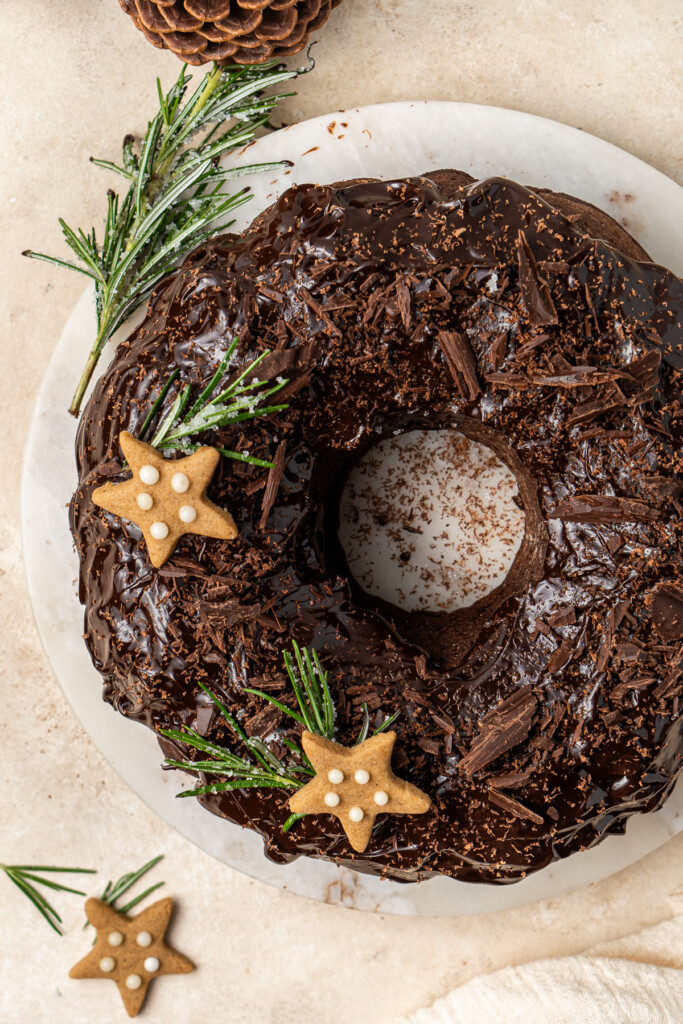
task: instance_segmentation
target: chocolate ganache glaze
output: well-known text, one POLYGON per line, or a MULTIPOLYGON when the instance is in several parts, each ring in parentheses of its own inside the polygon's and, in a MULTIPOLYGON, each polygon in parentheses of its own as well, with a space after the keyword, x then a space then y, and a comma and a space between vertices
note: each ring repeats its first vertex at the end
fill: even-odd
POLYGON ((355 854, 332 816, 307 816, 284 834, 288 793, 253 789, 200 797, 210 811, 260 833, 269 857, 284 863, 300 855, 329 858, 406 882, 441 873, 476 882, 511 882, 623 829, 629 815, 658 808, 673 787, 683 752, 683 592, 681 514, 683 283, 648 256, 611 218, 579 200, 495 178, 476 183, 462 172, 440 171, 423 178, 292 187, 241 236, 222 236, 200 247, 155 291, 144 323, 121 345, 85 410, 76 441, 80 483, 71 505, 71 525, 80 556, 86 642, 105 683, 103 697, 121 713, 154 728, 185 725, 237 751, 237 741, 197 684, 202 681, 224 700, 246 729, 283 755, 291 721, 242 688, 257 686, 288 702, 281 654, 294 638, 319 650, 336 704, 339 742, 355 741, 366 701, 374 721, 399 711, 394 769, 433 798, 426 815, 380 817, 365 853, 355 854), (372 444, 398 430, 453 426, 491 447, 516 475, 526 518, 526 538, 503 586, 473 607, 449 614, 408 613, 368 597, 349 576, 336 533, 340 490, 350 467, 372 444), (124 428, 137 435, 159 389, 178 366, 180 384, 198 386, 213 374, 233 336, 239 337, 234 372, 268 348, 259 376, 286 377, 287 412, 223 430, 208 441, 274 461, 270 471, 223 459, 210 488, 210 498, 233 513, 240 535, 233 543, 187 536, 161 570, 152 569, 138 528, 92 505, 92 488, 126 475, 117 437, 124 428))

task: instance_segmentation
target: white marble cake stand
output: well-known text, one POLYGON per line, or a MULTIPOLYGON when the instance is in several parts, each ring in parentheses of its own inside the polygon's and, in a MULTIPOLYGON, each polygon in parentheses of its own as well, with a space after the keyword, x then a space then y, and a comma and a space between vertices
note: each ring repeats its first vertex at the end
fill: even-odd
MULTIPOLYGON (((265 860, 258 837, 208 813, 193 801, 173 799, 188 779, 160 770, 161 753, 151 732, 126 721, 101 700, 101 680, 90 661, 81 637, 83 615, 76 594, 77 561, 68 531, 65 509, 76 483, 73 449, 75 422, 65 411, 93 337, 94 313, 87 291, 68 318, 39 393, 25 457, 22 496, 23 538, 28 585, 39 631, 50 663, 77 717, 101 751, 137 794, 167 822, 207 852, 248 875, 294 893, 360 909, 403 914, 442 915, 472 914, 517 906, 584 886, 635 862, 683 829, 683 784, 658 813, 631 819, 624 837, 610 837, 597 848, 546 869, 517 884, 503 887, 474 885, 441 878, 412 886, 383 881, 305 857, 283 868, 265 860)), ((498 173, 537 186, 547 186, 585 198, 618 218, 658 261, 683 274, 679 227, 683 220, 683 189, 654 169, 605 142, 558 123, 504 109, 446 102, 416 102, 373 106, 313 119, 266 137, 249 151, 249 162, 291 159, 295 165, 283 173, 266 173, 250 179, 255 199, 237 212, 237 231, 294 182, 333 182, 358 176, 397 177, 453 166, 483 178, 498 173)))

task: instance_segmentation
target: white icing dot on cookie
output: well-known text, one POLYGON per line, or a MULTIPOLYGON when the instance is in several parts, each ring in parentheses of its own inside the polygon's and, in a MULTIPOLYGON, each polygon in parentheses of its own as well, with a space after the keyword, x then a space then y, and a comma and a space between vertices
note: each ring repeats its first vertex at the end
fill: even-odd
POLYGON ((374 801, 377 805, 382 806, 387 804, 389 799, 388 794, 384 791, 379 790, 374 793, 374 801))
POLYGON ((169 533, 169 529, 166 523, 159 521, 153 523, 150 528, 150 532, 153 538, 159 540, 166 539, 169 533))
POLYGON ((130 990, 136 990, 140 988, 142 984, 142 979, 139 975, 135 974, 131 974, 126 977, 125 983, 126 987, 130 990))
POLYGON ((340 802, 340 798, 338 794, 333 792, 327 792, 324 797, 325 804, 329 807, 334 807, 338 806, 340 802))
POLYGON ((144 966, 145 970, 149 973, 153 973, 159 970, 160 966, 160 962, 158 958, 154 957, 147 957, 144 962, 144 966))
POLYGON ((364 812, 361 807, 357 806, 352 806, 349 811, 349 817, 351 821, 356 822, 360 822, 364 817, 364 812))
POLYGON ((103 957, 99 963, 100 970, 106 973, 109 973, 113 971, 116 965, 115 960, 111 957, 103 957))
POLYGON ((155 467, 151 465, 143 465, 139 472, 139 477, 142 482, 143 483, 149 486, 153 486, 159 481, 160 475, 159 470, 155 467))
POLYGON ((173 475, 171 482, 172 489, 177 493, 184 493, 189 489, 190 483, 189 479, 186 474, 179 472, 173 475))
POLYGON ((183 505, 179 510, 179 517, 183 523, 190 523, 195 521, 197 517, 197 512, 194 506, 188 505, 183 505))
POLYGON ((340 769, 334 768, 328 771, 328 779, 331 783, 336 784, 340 784, 344 779, 344 773, 340 769))
POLYGON ((369 772, 364 769, 357 769, 354 776, 356 783, 363 785, 368 783, 370 778, 369 772))
POLYGON ((137 503, 140 509, 144 511, 149 511, 152 507, 154 502, 152 496, 146 492, 140 492, 137 496, 137 503))
POLYGON ((117 931, 113 931, 108 936, 108 943, 113 946, 118 946, 122 944, 123 940, 123 934, 117 931))
POLYGON ((138 933, 136 937, 137 944, 142 947, 148 947, 150 944, 151 946, 152 938, 151 934, 147 931, 143 931, 138 933))

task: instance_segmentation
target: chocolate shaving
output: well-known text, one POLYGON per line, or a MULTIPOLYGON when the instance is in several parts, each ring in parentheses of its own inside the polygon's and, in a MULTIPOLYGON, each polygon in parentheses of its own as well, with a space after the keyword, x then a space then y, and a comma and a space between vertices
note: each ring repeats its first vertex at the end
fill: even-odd
POLYGON ((556 325, 559 321, 548 283, 541 276, 537 265, 524 233, 520 230, 517 237, 517 258, 520 290, 526 309, 529 323, 533 325, 556 325))
POLYGON ((621 375, 617 370, 602 370, 594 366, 585 365, 572 367, 571 371, 560 375, 550 376, 538 376, 531 379, 533 383, 540 386, 557 387, 569 389, 586 386, 595 386, 620 379, 621 375))
POLYGON ((516 390, 525 387, 529 387, 533 386, 533 379, 527 375, 517 373, 493 372, 485 376, 486 381, 493 384, 499 384, 505 387, 516 390))
POLYGON ((559 610, 548 617, 548 621, 551 627, 555 628, 576 623, 576 610, 573 605, 559 610))
POLYGON ((262 474, 245 485, 244 492, 247 496, 250 496, 266 486, 270 472, 267 472, 262 474))
POLYGON ((530 731, 537 711, 538 701, 528 685, 513 694, 485 715, 480 724, 480 732, 468 751, 461 759, 458 766, 466 775, 471 776, 526 739, 530 731))
POLYGON ((539 260, 537 265, 543 272, 552 273, 563 275, 568 275, 571 268, 569 262, 558 260, 539 260))
POLYGON ((214 603, 200 599, 196 602, 199 610, 200 620, 210 626, 215 623, 224 631, 229 630, 239 623, 248 622, 259 618, 262 612, 260 604, 244 605, 237 600, 227 601, 221 600, 214 603))
POLYGON ((683 682, 679 683, 679 679, 683 673, 683 666, 678 665, 668 673, 654 691, 655 696, 659 699, 669 699, 683 689, 683 682))
POLYGON ((268 517, 275 501, 280 484, 284 468, 286 443, 283 440, 278 446, 272 467, 269 471, 266 485, 262 501, 262 514, 259 523, 259 529, 263 530, 266 525, 268 517))
POLYGON ((448 367, 462 397, 467 400, 474 401, 482 392, 477 376, 476 361, 470 345, 465 336, 455 331, 438 331, 438 342, 445 356, 448 367))
POLYGON ((314 314, 328 329, 330 333, 337 337, 341 337, 341 331, 327 314, 321 304, 317 302, 306 288, 302 287, 299 290, 306 303, 314 314))
POLYGON ((438 757, 440 751, 440 742, 424 737, 418 740, 418 746, 426 752, 438 757))
POLYGON ((576 495, 560 501, 554 510, 549 513, 549 518, 556 518, 571 522, 603 523, 656 522, 659 516, 659 511, 639 499, 594 495, 576 495))
POLYGON ((505 332, 496 335, 491 343, 489 347, 488 354, 490 364, 494 370, 498 370, 502 365, 504 361, 507 349, 508 339, 508 334, 505 332))
POLYGON ((683 639, 683 592, 675 584, 662 584, 651 597, 649 603, 649 608, 655 628, 665 642, 676 641, 683 639))
POLYGON ((546 671, 552 674, 557 673, 568 664, 571 659, 574 652, 574 646, 572 640, 565 640, 550 656, 546 665, 546 671))
POLYGON ((491 789, 488 796, 491 803, 510 814, 516 819, 527 820, 537 824, 542 825, 544 821, 542 817, 518 801, 507 794, 501 793, 494 789, 491 789))
POLYGON ((631 377, 641 383, 646 379, 654 374, 657 375, 661 364, 661 352, 658 350, 652 350, 628 364, 625 369, 631 377))
POLYGON ((533 772, 529 769, 524 771, 493 776, 487 780, 489 785, 492 789, 515 789, 521 787, 530 779, 533 772))
POLYGON ((411 310, 411 293, 409 288, 404 279, 399 279, 396 283, 396 295, 398 307, 405 330, 410 330, 412 317, 411 310))

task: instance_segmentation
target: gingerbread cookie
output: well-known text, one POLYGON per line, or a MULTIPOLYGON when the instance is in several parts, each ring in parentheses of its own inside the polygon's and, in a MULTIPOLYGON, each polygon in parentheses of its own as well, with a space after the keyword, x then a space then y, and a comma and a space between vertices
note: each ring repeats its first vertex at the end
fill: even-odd
POLYGON ((85 908, 88 919, 98 933, 92 950, 70 970, 70 977, 77 979, 99 978, 112 980, 116 983, 129 1016, 134 1018, 141 1009, 149 984, 153 978, 168 974, 189 973, 195 969, 190 960, 167 945, 164 937, 168 926, 173 904, 172 898, 162 899, 131 919, 99 899, 90 898, 86 901, 85 908))
POLYGON ((171 555, 181 537, 186 534, 196 534, 212 538, 229 540, 238 537, 237 527, 231 514, 212 503, 206 496, 206 489, 220 459, 220 453, 212 447, 201 447, 187 457, 175 460, 166 459, 153 447, 123 431, 119 438, 122 451, 133 473, 132 478, 123 482, 105 484, 94 491, 92 497, 94 503, 105 510, 135 523, 142 531, 152 564, 157 568, 163 565, 171 555))
POLYGON ((362 853, 368 845, 375 820, 378 814, 418 814, 426 812, 431 805, 430 797, 415 786, 394 776, 391 766, 391 758, 396 736, 395 732, 380 733, 350 748, 306 731, 302 735, 302 746, 316 773, 314 779, 294 794, 289 801, 290 809, 296 813, 325 813, 334 815, 340 822, 354 850, 362 853))

